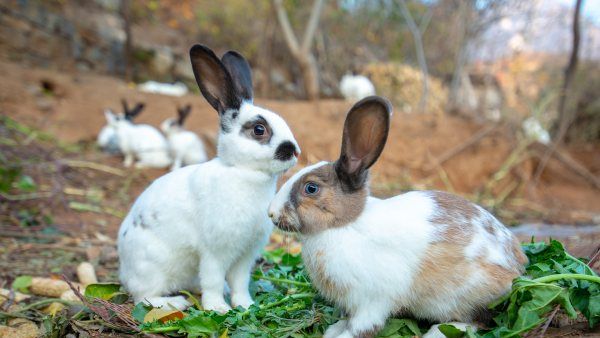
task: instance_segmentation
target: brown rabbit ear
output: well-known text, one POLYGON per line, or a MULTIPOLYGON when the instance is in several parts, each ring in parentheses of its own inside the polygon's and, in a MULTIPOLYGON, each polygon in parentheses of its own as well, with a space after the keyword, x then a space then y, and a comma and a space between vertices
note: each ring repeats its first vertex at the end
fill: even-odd
POLYGON ((351 191, 362 188, 366 182, 368 175, 367 171, 376 161, 380 155, 385 145, 389 130, 392 107, 388 100, 377 96, 372 96, 364 99, 355 104, 350 110, 347 115, 343 131, 341 152, 340 157, 335 164, 335 170, 337 175, 346 190, 351 191))
POLYGON ((195 78, 202 93, 205 98, 220 115, 229 109, 237 109, 241 106, 242 100, 238 95, 231 75, 219 58, 215 54, 212 50, 205 46, 197 44, 192 47, 190 51, 190 57, 195 78))
POLYGON ((180 107, 177 108, 178 117, 177 124, 181 126, 182 126, 189 115, 191 111, 191 106, 192 105, 188 104, 182 108, 180 107))

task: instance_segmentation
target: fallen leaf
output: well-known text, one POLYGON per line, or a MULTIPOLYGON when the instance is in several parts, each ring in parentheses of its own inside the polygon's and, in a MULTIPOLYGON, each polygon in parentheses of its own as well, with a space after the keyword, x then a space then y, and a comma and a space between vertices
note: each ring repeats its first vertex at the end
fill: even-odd
POLYGON ((157 320, 163 323, 173 320, 180 319, 184 319, 184 313, 178 310, 171 310, 159 308, 156 308, 149 311, 144 317, 143 323, 153 322, 157 320))
POLYGON ((55 302, 54 302, 42 310, 42 312, 52 316, 53 317, 58 313, 66 307, 61 303, 55 302))

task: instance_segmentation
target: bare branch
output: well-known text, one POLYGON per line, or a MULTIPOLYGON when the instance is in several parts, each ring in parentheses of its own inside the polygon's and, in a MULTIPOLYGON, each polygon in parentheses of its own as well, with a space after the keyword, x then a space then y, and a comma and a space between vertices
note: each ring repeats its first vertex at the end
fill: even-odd
POLYGON ((406 4, 406 0, 399 0, 400 10, 408 25, 408 27, 413 37, 415 44, 415 48, 419 65, 421 70, 422 76, 423 77, 422 82, 423 87, 422 90, 422 94, 419 103, 419 112, 425 112, 427 104, 427 99, 429 87, 428 80, 428 71, 427 64, 425 58, 423 45, 422 40, 421 31, 415 22, 406 4))
POLYGON ((296 36, 291 26, 288 15, 283 5, 282 0, 273 0, 274 5, 276 10, 278 20, 282 28, 284 35, 286 41, 290 50, 294 54, 299 54, 300 50, 299 44, 296 36))
POLYGON ((419 29, 421 33, 422 37, 424 35, 428 28, 432 18, 433 14, 433 12, 429 6, 428 6, 426 12, 421 19, 421 21, 419 25, 419 29))
POLYGON ((314 36, 317 29, 320 17, 324 4, 324 0, 315 0, 311 12, 309 20, 304 36, 301 48, 305 53, 309 52, 311 47, 314 36))

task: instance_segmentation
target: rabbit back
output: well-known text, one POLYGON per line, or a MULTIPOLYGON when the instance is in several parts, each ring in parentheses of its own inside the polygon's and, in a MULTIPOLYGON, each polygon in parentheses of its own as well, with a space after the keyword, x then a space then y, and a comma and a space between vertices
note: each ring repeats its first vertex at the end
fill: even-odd
POLYGON ((201 163, 206 161, 207 157, 204 145, 198 136, 194 132, 183 130, 168 136, 169 147, 174 157, 178 157, 182 159, 183 164, 186 165, 201 163))
POLYGON ((329 299, 348 311, 358 308, 375 295, 381 295, 380 302, 394 302, 389 306, 399 311, 407 311, 420 318, 440 321, 455 320, 468 321, 478 314, 472 310, 482 308, 510 288, 511 281, 520 274, 526 259, 516 239, 504 226, 485 210, 457 196, 440 192, 409 192, 383 201, 369 196, 362 214, 353 222, 343 227, 332 228, 305 238, 303 256, 312 279, 319 290, 329 299))

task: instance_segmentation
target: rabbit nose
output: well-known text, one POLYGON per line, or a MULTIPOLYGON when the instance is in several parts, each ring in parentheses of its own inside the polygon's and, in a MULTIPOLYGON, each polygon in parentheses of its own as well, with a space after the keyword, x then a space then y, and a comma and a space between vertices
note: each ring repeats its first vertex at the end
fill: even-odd
POLYGON ((295 144, 290 141, 285 141, 280 144, 279 145, 275 151, 275 153, 274 158, 278 160, 285 161, 291 160, 293 156, 297 157, 298 150, 295 144))

